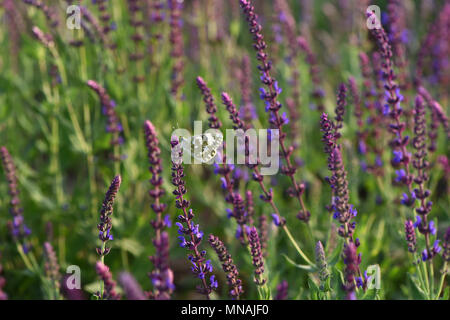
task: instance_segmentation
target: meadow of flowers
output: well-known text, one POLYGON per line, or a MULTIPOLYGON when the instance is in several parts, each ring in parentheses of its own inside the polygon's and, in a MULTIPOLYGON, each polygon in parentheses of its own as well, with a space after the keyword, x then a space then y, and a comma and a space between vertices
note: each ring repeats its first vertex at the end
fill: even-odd
POLYGON ((256 299, 301 300, 449 299, 450 219, 449 203, 450 183, 448 102, 450 83, 450 1, 277 0, 1 0, 0 44, 0 299, 80 300, 256 299), (247 135, 237 146, 246 161, 240 164, 228 160, 224 151, 215 153, 217 163, 189 164, 179 160, 187 151, 183 138, 172 133, 178 128, 194 131, 194 121, 201 121, 204 129, 218 129, 225 137, 219 143, 226 151, 225 131, 262 130, 267 133, 267 145, 276 140, 277 174, 263 174, 266 165, 247 135))

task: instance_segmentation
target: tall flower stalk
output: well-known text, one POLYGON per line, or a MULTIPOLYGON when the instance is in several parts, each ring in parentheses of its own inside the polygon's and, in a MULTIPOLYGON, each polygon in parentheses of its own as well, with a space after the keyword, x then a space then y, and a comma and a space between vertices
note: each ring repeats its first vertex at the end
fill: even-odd
POLYGON ((113 289, 112 281, 112 277, 108 267, 104 263, 104 257, 110 252, 111 248, 107 246, 107 242, 113 240, 113 235, 111 234, 112 224, 113 205, 121 184, 122 180, 120 175, 117 175, 112 181, 103 201, 101 210, 100 211, 100 222, 97 226, 99 233, 99 238, 101 241, 101 246, 95 249, 100 257, 100 260, 97 264, 96 269, 98 274, 103 281, 100 290, 96 296, 100 299, 109 299, 107 298, 115 299, 116 295, 114 294, 113 289))
POLYGON ((298 183, 294 177, 296 169, 291 162, 291 157, 294 147, 287 148, 284 141, 287 135, 283 132, 282 128, 287 122, 287 118, 280 115, 279 112, 282 106, 277 97, 281 92, 281 88, 279 88, 278 83, 271 75, 272 64, 270 61, 266 52, 266 44, 263 36, 261 32, 262 28, 257 21, 257 16, 254 11, 254 8, 249 0, 240 0, 240 5, 248 23, 250 32, 253 36, 253 47, 257 53, 256 57, 259 62, 258 68, 261 74, 261 80, 264 87, 260 89, 261 95, 266 104, 266 111, 270 113, 270 124, 275 128, 279 130, 279 134, 278 138, 280 143, 280 149, 285 162, 280 171, 290 178, 293 187, 288 190, 289 194, 297 198, 300 204, 301 209, 298 214, 299 218, 306 223, 309 219, 310 214, 305 205, 302 196, 305 190, 303 185, 298 183))
MULTIPOLYGON (((385 91, 385 97, 384 114, 389 116, 391 120, 389 129, 393 136, 390 145, 393 150, 393 157, 391 162, 394 168, 400 168, 396 172, 396 176, 395 181, 406 186, 409 193, 402 203, 410 207, 414 202, 412 188, 412 177, 409 164, 411 159, 411 155, 406 148, 409 142, 409 137, 403 134, 406 128, 406 123, 401 120, 403 110, 400 104, 404 99, 400 92, 400 88, 396 81, 396 76, 394 70, 393 55, 387 34, 381 25, 380 28, 372 28, 371 32, 378 46, 378 51, 381 56, 382 60, 381 68, 385 91)), ((373 19, 377 19, 372 13, 367 16, 373 19)))
MULTIPOLYGON (((236 236, 243 245, 247 242, 246 235, 244 231, 247 224, 249 224, 249 217, 245 205, 244 200, 238 190, 235 190, 237 185, 237 180, 232 175, 234 169, 234 165, 228 164, 226 156, 226 145, 224 141, 223 143, 222 151, 219 155, 221 161, 221 165, 215 164, 215 173, 221 175, 222 187, 225 191, 225 198, 226 202, 232 205, 232 209, 227 209, 229 217, 233 217, 238 224, 236 236)), ((210 90, 203 78, 197 76, 197 84, 203 96, 203 100, 206 106, 206 110, 209 115, 208 121, 210 129, 220 129, 223 125, 216 115, 217 111, 217 108, 210 90)), ((228 110, 232 109, 234 117, 230 116, 235 124, 235 128, 243 128, 243 123, 238 119, 236 107, 231 103, 226 104, 228 110)), ((225 98, 222 96, 224 103, 230 101, 225 98)))
POLYGON ((226 274, 227 281, 229 288, 229 295, 234 299, 238 300, 243 293, 242 282, 239 278, 239 273, 237 268, 234 263, 232 258, 224 244, 219 238, 211 234, 208 239, 209 243, 216 253, 222 265, 223 270, 226 274))
POLYGON ((24 221, 23 210, 21 206, 19 195, 18 183, 15 166, 13 160, 6 147, 0 147, 0 154, 6 178, 8 182, 8 190, 10 197, 10 213, 12 217, 12 220, 8 222, 8 227, 10 231, 12 238, 19 243, 25 253, 28 253, 30 249, 30 245, 26 242, 26 238, 31 234, 31 229, 28 228, 24 221))
MULTIPOLYGON (((249 158, 249 151, 252 146, 249 145, 248 137, 246 137, 245 144, 246 164, 252 172, 252 177, 259 185, 262 192, 260 199, 265 202, 269 203, 274 212, 272 214, 273 220, 277 227, 282 227, 291 242, 301 257, 310 265, 314 265, 302 251, 293 237, 286 225, 286 219, 281 214, 273 199, 273 192, 272 188, 267 188, 264 182, 264 177, 260 172, 260 166, 261 164, 258 158, 254 159, 254 163, 250 163, 249 158)), ((252 128, 252 124, 246 124, 246 122, 241 119, 231 98, 226 92, 222 92, 222 101, 230 115, 230 119, 233 121, 234 129, 252 128)), ((259 220, 260 224, 260 231, 263 250, 263 255, 267 254, 266 248, 268 236, 267 227, 267 218, 264 216, 260 216, 259 220)))
POLYGON ((44 242, 44 255, 45 259, 44 270, 47 282, 48 298, 51 300, 60 299, 60 284, 61 276, 59 270, 59 266, 56 254, 52 245, 48 242, 44 242))
POLYGON ((199 228, 198 224, 196 225, 193 220, 195 216, 192 209, 190 209, 190 202, 184 198, 186 191, 184 179, 184 169, 182 163, 182 150, 178 138, 172 138, 171 142, 172 150, 172 183, 175 187, 174 194, 176 198, 175 204, 177 208, 182 210, 182 214, 177 217, 180 222, 177 222, 180 244, 180 246, 192 252, 187 256, 192 265, 191 269, 193 273, 201 282, 201 286, 196 287, 201 294, 203 294, 209 301, 211 292, 216 289, 218 285, 214 275, 211 275, 209 279, 209 285, 206 279, 213 270, 212 265, 210 260, 206 260, 206 251, 200 249, 199 247, 202 241, 204 234, 199 228))
POLYGON ((181 17, 183 6, 183 2, 178 0, 168 0, 168 4, 170 16, 169 18, 170 24, 170 33, 169 38, 172 46, 170 55, 171 55, 173 61, 172 70, 172 79, 171 92, 175 99, 177 100, 181 98, 180 88, 181 88, 184 82, 183 77, 184 63, 183 59, 184 53, 184 49, 182 29, 183 22, 181 17))
POLYGON ((112 137, 110 141, 111 146, 113 151, 112 159, 116 162, 120 161, 119 149, 119 145, 123 144, 123 138, 121 137, 121 133, 123 129, 118 116, 115 110, 116 104, 114 100, 112 100, 104 88, 99 84, 92 80, 88 80, 87 84, 99 97, 102 109, 102 112, 107 118, 106 132, 111 133, 112 137))
POLYGON ((152 297, 156 299, 169 299, 174 288, 173 281, 173 275, 172 271, 169 267, 168 253, 169 249, 169 238, 167 232, 163 231, 171 224, 168 215, 163 219, 162 214, 166 209, 167 205, 160 202, 160 199, 165 193, 161 187, 163 183, 163 179, 161 176, 162 170, 159 143, 154 125, 148 119, 144 125, 144 130, 149 162, 149 170, 152 175, 149 183, 154 187, 148 192, 153 201, 151 207, 156 215, 156 219, 151 220, 151 224, 155 231, 155 237, 153 241, 156 251, 155 255, 150 258, 155 268, 150 274, 154 288, 152 297))

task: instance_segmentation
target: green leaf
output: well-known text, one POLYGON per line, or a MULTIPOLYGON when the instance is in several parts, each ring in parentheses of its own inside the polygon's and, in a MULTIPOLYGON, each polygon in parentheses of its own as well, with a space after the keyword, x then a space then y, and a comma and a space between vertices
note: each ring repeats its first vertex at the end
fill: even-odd
POLYGON ((408 276, 414 286, 415 287, 422 298, 427 300, 428 298, 428 296, 421 286, 421 284, 417 276, 418 275, 416 275, 409 273, 408 272, 408 276))

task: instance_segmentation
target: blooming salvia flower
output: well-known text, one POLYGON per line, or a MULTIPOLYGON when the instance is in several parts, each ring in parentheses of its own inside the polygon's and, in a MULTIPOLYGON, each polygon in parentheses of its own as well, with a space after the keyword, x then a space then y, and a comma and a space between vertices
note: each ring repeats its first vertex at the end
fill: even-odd
POLYGON ((159 238, 160 239, 156 238, 152 241, 155 247, 155 254, 149 258, 154 265, 155 269, 150 273, 150 277, 155 290, 152 294, 151 297, 157 300, 166 300, 170 299, 170 297, 175 287, 173 283, 173 271, 169 267, 169 236, 167 232, 163 231, 159 238))
POLYGON ((128 9, 130 13, 130 24, 134 31, 130 38, 134 43, 134 51, 130 54, 129 58, 136 66, 136 72, 133 76, 132 80, 137 83, 145 81, 145 75, 139 73, 139 61, 145 58, 144 53, 140 51, 143 50, 142 45, 144 39, 144 35, 140 34, 140 30, 144 25, 144 13, 141 7, 142 4, 137 0, 128 0, 128 9))
MULTIPOLYGON (((102 109, 103 114, 107 117, 108 123, 106 127, 106 131, 112 134, 111 145, 113 148, 118 145, 123 143, 123 139, 120 134, 123 130, 122 126, 119 120, 119 118, 115 110, 116 105, 114 101, 110 98, 105 89, 99 84, 92 80, 88 80, 87 85, 93 90, 94 90, 99 97, 101 103, 102 109)), ((115 161, 121 160, 119 158, 113 157, 115 161)))
POLYGON ((355 300, 356 298, 355 291, 356 287, 355 282, 356 276, 359 270, 359 265, 361 262, 361 256, 357 254, 357 248, 354 242, 350 242, 345 244, 343 252, 343 257, 345 265, 344 274, 344 281, 345 279, 344 289, 347 293, 346 298, 348 300, 355 300))
POLYGON ((277 293, 275 297, 275 300, 286 300, 288 297, 288 282, 285 280, 282 281, 282 282, 277 285, 277 293))
POLYGON ((265 101, 266 107, 266 111, 270 112, 269 124, 280 131, 278 137, 282 155, 285 160, 285 164, 281 168, 281 172, 289 177, 293 187, 288 190, 289 195, 297 198, 301 207, 298 216, 303 222, 308 222, 310 214, 304 204, 302 196, 305 190, 304 185, 297 182, 294 177, 296 169, 291 162, 291 156, 294 149, 292 146, 288 148, 284 142, 286 135, 281 128, 288 122, 284 118, 280 116, 279 111, 282 106, 277 97, 282 91, 277 82, 271 75, 270 71, 273 65, 269 60, 266 51, 266 44, 263 36, 261 32, 262 28, 257 21, 257 16, 254 11, 254 8, 249 0, 240 0, 240 5, 248 23, 250 33, 253 35, 253 47, 257 53, 256 56, 259 63, 258 69, 261 75, 260 79, 265 88, 260 88, 261 94, 261 98, 265 101))
POLYGON ((31 234, 31 230, 28 228, 24 222, 23 210, 20 204, 18 184, 15 165, 14 166, 13 160, 6 147, 0 147, 0 154, 2 163, 5 173, 6 178, 8 182, 8 191, 11 198, 10 203, 10 213, 12 217, 12 220, 8 222, 8 227, 14 240, 19 242, 22 244, 24 252, 27 253, 29 252, 29 245, 25 244, 25 239, 31 234))
MULTIPOLYGON (((228 213, 228 217, 232 217, 236 219, 238 226, 236 237, 240 240, 242 244, 245 244, 245 235, 243 230, 248 222, 248 216, 243 198, 238 191, 235 190, 238 181, 236 176, 232 178, 230 173, 234 170, 234 166, 227 164, 225 152, 226 148, 225 142, 223 142, 223 151, 221 155, 222 164, 220 168, 217 164, 215 172, 221 175, 222 187, 226 192, 225 200, 233 206, 233 209, 227 209, 228 213)), ((197 84, 202 93, 206 108, 207 113, 210 115, 209 120, 209 127, 213 129, 219 129, 222 125, 220 121, 216 116, 217 108, 210 90, 207 86, 205 82, 201 77, 197 77, 197 84)), ((222 99, 227 108, 230 113, 230 117, 233 121, 235 129, 239 128, 243 128, 244 125, 239 116, 236 108, 228 94, 222 92, 222 99)))
POLYGON ((211 234, 208 239, 211 246, 217 254, 220 262, 221 262, 223 270, 226 274, 227 282, 230 290, 229 295, 235 299, 239 299, 240 295, 244 292, 242 288, 242 282, 239 278, 239 273, 234 263, 232 258, 227 249, 221 240, 217 237, 211 234))
POLYGON ((405 223, 405 231, 406 239, 408 246, 408 251, 412 253, 416 252, 416 236, 413 222, 411 220, 407 220, 405 223))
POLYGON ((112 181, 110 186, 105 196, 100 213, 100 222, 97 226, 99 233, 99 238, 102 242, 102 246, 97 248, 97 252, 102 258, 110 252, 110 248, 106 247, 107 242, 114 239, 111 233, 112 223, 112 218, 114 201, 121 184, 121 176, 117 175, 112 181))
POLYGON ((171 51, 171 56, 173 60, 172 71, 172 81, 171 92, 173 96, 177 99, 179 98, 179 91, 184 82, 183 77, 184 63, 183 59, 184 53, 183 39, 182 28, 183 23, 181 17, 183 6, 183 1, 177 0, 168 0, 168 6, 170 14, 170 33, 169 38, 172 46, 171 51))
POLYGON ((203 101, 205 102, 206 108, 207 113, 210 115, 209 120, 209 127, 212 128, 217 129, 221 127, 221 123, 216 116, 217 108, 210 90, 207 85, 203 78, 199 76, 196 80, 198 86, 203 96, 203 101))
MULTIPOLYGON (((391 163, 395 168, 403 166, 405 170, 405 177, 399 181, 408 187, 409 194, 412 194, 411 186, 412 180, 409 170, 409 164, 411 155, 408 153, 406 147, 409 142, 409 136, 402 136, 407 125, 399 119, 403 113, 403 110, 400 104, 404 99, 400 92, 400 89, 395 80, 394 66, 392 59, 393 56, 388 37, 383 27, 378 28, 372 28, 371 32, 378 45, 378 51, 383 60, 381 67, 385 91, 385 113, 390 116, 391 122, 389 128, 394 138, 389 142, 394 152, 401 152, 401 157, 398 159, 392 159, 391 163)), ((369 13, 368 16, 377 19, 371 16, 375 13, 369 13)))
POLYGON ((338 231, 341 236, 345 238, 352 238, 355 226, 355 222, 351 223, 352 218, 356 216, 356 210, 353 206, 349 204, 349 196, 347 176, 343 162, 340 145, 336 144, 337 135, 334 129, 335 125, 328 118, 327 114, 322 114, 321 119, 321 129, 323 133, 322 141, 324 142, 324 149, 328 156, 328 168, 333 175, 327 179, 331 186, 333 195, 333 202, 331 208, 334 212, 332 216, 342 224, 338 231))
POLYGON ((54 295, 51 296, 51 299, 57 299, 59 295, 60 286, 60 282, 61 276, 59 270, 59 266, 56 254, 52 246, 49 242, 45 242, 44 245, 45 262, 44 267, 45 274, 51 284, 52 288, 54 291, 54 295))
POLYGON ((188 257, 192 265, 191 270, 202 282, 202 286, 197 287, 200 293, 205 295, 208 300, 212 291, 217 288, 217 282, 214 276, 209 276, 210 284, 207 283, 207 277, 213 270, 210 260, 206 260, 206 251, 200 251, 199 246, 203 238, 203 233, 199 228, 199 224, 195 225, 193 219, 195 216, 192 209, 190 209, 190 202, 184 198, 186 191, 185 183, 183 179, 184 175, 184 169, 181 163, 182 152, 181 145, 176 137, 171 140, 172 152, 172 156, 176 151, 178 159, 172 159, 172 184, 176 187, 173 193, 176 198, 175 204, 177 208, 182 210, 182 214, 178 216, 179 222, 177 222, 180 244, 180 246, 192 252, 188 257))
POLYGON ((162 218, 162 214, 168 206, 164 203, 160 203, 160 197, 164 195, 164 191, 161 187, 163 183, 161 175, 162 170, 159 143, 155 129, 152 123, 147 120, 144 125, 144 130, 149 162, 149 170, 152 175, 150 182, 153 187, 149 192, 150 197, 154 200, 151 206, 156 215, 156 219, 152 219, 151 223, 156 233, 153 241, 156 251, 154 256, 150 258, 154 265, 155 269, 150 274, 155 290, 151 296, 156 299, 169 299, 170 295, 174 288, 172 281, 172 272, 169 267, 169 257, 168 253, 169 247, 169 239, 167 233, 162 231, 168 226, 168 220, 162 218))
POLYGON ((119 282, 123 288, 126 296, 128 300, 146 300, 146 299, 145 295, 140 286, 136 280, 130 273, 126 272, 122 272, 119 276, 119 282))
POLYGON ((335 120, 335 124, 336 132, 338 135, 338 139, 340 136, 339 129, 343 128, 343 123, 346 106, 347 102, 346 103, 347 88, 344 83, 341 83, 339 87, 337 98, 337 105, 335 111, 336 115, 335 120))
POLYGON ((99 292, 97 292, 96 296, 101 299, 104 300, 120 300, 120 295, 117 293, 116 288, 116 282, 112 279, 112 275, 109 269, 110 268, 101 262, 99 260, 96 264, 96 272, 103 282, 104 286, 103 295, 99 292))
POLYGON ((430 234, 435 233, 434 222, 432 221, 428 222, 428 215, 432 208, 432 202, 427 200, 431 193, 430 191, 425 188, 428 177, 427 169, 429 165, 426 159, 427 152, 426 145, 426 131, 425 108, 424 101, 421 95, 417 95, 415 102, 414 129, 414 133, 415 135, 412 143, 415 150, 414 156, 413 165, 417 172, 414 178, 414 181, 417 186, 414 190, 414 200, 418 198, 420 205, 416 210, 419 215, 417 226, 420 233, 424 234, 426 242, 426 254, 421 256, 426 259, 430 259, 436 254, 433 254, 434 247, 430 249, 430 234))
POLYGON ((249 227, 247 231, 251 252, 252 258, 252 263, 255 269, 255 278, 254 280, 257 285, 263 285, 266 283, 266 279, 263 277, 264 273, 264 262, 262 253, 261 249, 261 245, 258 233, 255 227, 249 227))

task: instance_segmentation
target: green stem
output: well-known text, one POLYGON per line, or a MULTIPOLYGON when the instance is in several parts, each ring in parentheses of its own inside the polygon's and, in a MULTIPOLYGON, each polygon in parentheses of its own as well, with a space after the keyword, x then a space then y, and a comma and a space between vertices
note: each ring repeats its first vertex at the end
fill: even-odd
POLYGON ((288 228, 285 224, 283 227, 283 229, 291 242, 299 254, 310 266, 315 267, 315 265, 306 255, 300 248, 293 237, 288 228))
POLYGON ((442 270, 442 274, 440 280, 438 290, 435 299, 438 300, 442 291, 445 280, 445 278, 448 272, 447 269, 447 262, 444 262, 443 268, 442 270))

